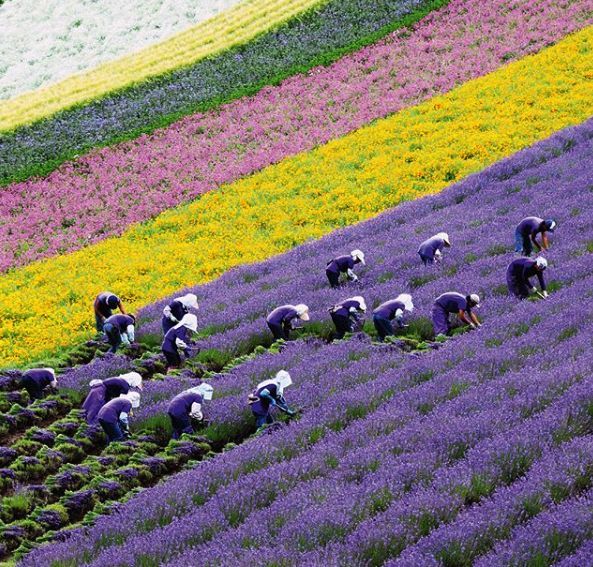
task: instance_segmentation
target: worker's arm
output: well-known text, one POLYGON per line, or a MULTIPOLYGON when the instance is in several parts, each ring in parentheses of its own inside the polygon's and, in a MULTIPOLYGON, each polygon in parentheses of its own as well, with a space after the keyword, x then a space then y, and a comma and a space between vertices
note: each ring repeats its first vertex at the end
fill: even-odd
POLYGON ((120 299, 118 306, 119 309, 122 314, 126 314, 126 312, 123 306, 123 304, 120 299))
POLYGON ((269 401, 271 405, 277 405, 276 400, 267 389, 265 389, 260 392, 259 397, 265 399, 269 401))
POLYGON ((400 309, 397 309, 395 313, 395 317, 394 318, 399 328, 403 328, 407 325, 404 325, 403 321, 404 311, 400 309))
POLYGON ((548 249, 549 245, 548 237, 547 236, 546 232, 542 232, 542 236, 541 238, 542 242, 542 246, 541 249, 546 250, 548 249))
POLYGON ((104 315, 100 312, 99 307, 99 301, 97 297, 94 302, 94 311, 96 315, 96 316, 100 318, 100 320, 105 320, 105 319, 104 315))
POLYGON ((545 294, 543 295, 547 296, 545 280, 544 279, 543 272, 538 270, 537 274, 536 274, 540 285, 541 291, 545 294))
POLYGON ((347 276, 350 281, 354 281, 354 282, 358 280, 358 278, 354 272, 349 268, 347 271, 347 276))
POLYGON ((460 309, 458 313, 458 316, 460 320, 473 327, 475 325, 474 324, 470 318, 468 318, 465 312, 465 311, 460 309))
POLYGON ((193 402, 189 412, 190 417, 199 421, 203 420, 203 414, 201 410, 201 404, 197 402, 193 402))
POLYGON ((121 424, 122 429, 125 434, 129 434, 129 425, 128 414, 124 412, 122 412, 119 417, 119 420, 121 424))
MULTIPOLYGON (((531 233, 530 237, 533 243, 537 248, 537 249, 541 251, 542 249, 542 247, 535 237, 537 237, 537 233, 531 233)), ((542 241, 543 239, 543 234, 542 236, 542 241)))
POLYGON ((476 327, 480 327, 481 325, 481 324, 474 312, 471 312, 470 315, 472 321, 476 327))

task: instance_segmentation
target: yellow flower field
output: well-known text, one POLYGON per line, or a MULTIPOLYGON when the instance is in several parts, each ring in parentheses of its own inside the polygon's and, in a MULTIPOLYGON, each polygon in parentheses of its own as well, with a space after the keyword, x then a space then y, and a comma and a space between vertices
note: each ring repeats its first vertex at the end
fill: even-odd
MULTIPOLYGON (((579 123, 593 115, 593 28, 589 28, 542 52, 459 87, 450 93, 394 115, 308 153, 297 155, 250 177, 204 195, 201 199, 163 214, 153 220, 131 228, 122 237, 110 239, 76 253, 40 262, 9 273, 0 279, 0 365, 6 366, 33 361, 87 337, 93 331, 92 300, 97 292, 108 289, 120 294, 132 309, 191 284, 211 280, 236 264, 259 261, 340 227, 366 219, 404 200, 440 191, 444 187, 567 126, 579 123)), ((324 259, 320 259, 320 273, 324 267, 324 259)))
POLYGON ((209 20, 200 23, 160 43, 114 61, 103 64, 94 69, 70 77, 53 85, 20 95, 0 104, 0 131, 7 131, 49 116, 67 108, 104 96, 111 92, 194 63, 200 60, 249 41, 264 32, 315 6, 321 5, 328 0, 246 0, 209 20))

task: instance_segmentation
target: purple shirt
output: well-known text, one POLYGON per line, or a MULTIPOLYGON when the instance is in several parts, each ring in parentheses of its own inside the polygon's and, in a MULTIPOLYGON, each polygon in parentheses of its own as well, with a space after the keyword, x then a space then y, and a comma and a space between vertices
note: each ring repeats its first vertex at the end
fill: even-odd
POLYGON ((115 326, 115 327, 119 329, 120 333, 125 333, 129 325, 134 325, 134 319, 127 315, 121 314, 117 314, 109 317, 105 320, 104 324, 111 324, 115 326))
POLYGON ((162 346, 162 350, 164 351, 176 353, 178 349, 176 342, 176 339, 179 339, 187 344, 189 343, 188 332, 189 331, 184 325, 179 327, 172 327, 166 334, 163 341, 162 346))
POLYGON ((91 424, 96 422, 97 420, 98 413, 105 403, 105 387, 103 383, 92 386, 81 408, 85 411, 85 415, 87 422, 91 424))
POLYGON ((345 317, 350 317, 350 308, 354 307, 357 311, 361 311, 360 307, 360 302, 355 300, 350 300, 350 299, 336 305, 332 312, 335 314, 345 317))
POLYGON ((182 392, 172 399, 168 407, 168 413, 176 417, 181 417, 189 415, 193 403, 203 404, 203 398, 199 393, 189 392, 182 392))
POLYGON ((445 245, 445 241, 441 238, 437 236, 433 236, 421 244, 418 250, 419 254, 424 257, 434 258, 435 253, 437 250, 442 251, 445 245))
POLYGON ((114 296, 117 300, 118 305, 120 303, 120 299, 114 294, 110 292, 102 292, 96 297, 95 304, 98 310, 103 316, 108 317, 110 314, 112 309, 107 302, 109 298, 114 296))
POLYGON ((103 384, 105 388, 106 399, 109 400, 119 396, 121 394, 126 394, 130 391, 130 386, 128 382, 121 378, 115 377, 103 380, 103 384))
POLYGON ((54 376, 49 370, 41 369, 31 369, 24 373, 23 377, 28 377, 43 389, 47 387, 50 383, 54 381, 54 376))
POLYGON ((277 308, 272 311, 265 320, 269 323, 281 325, 282 324, 287 323, 298 317, 298 314, 294 306, 290 305, 285 305, 277 308))
POLYGON ((536 265, 537 267, 536 261, 528 258, 519 258, 510 263, 507 272, 507 276, 509 276, 513 279, 530 287, 533 287, 529 279, 534 276, 537 276, 542 291, 547 290, 543 276, 543 271, 537 270, 536 265))
POLYGON ((273 399, 278 400, 279 398, 277 389, 277 385, 272 383, 264 386, 260 388, 255 391, 255 395, 259 400, 251 405, 252 411, 262 414, 267 414, 271 403, 266 397, 261 398, 261 391, 267 390, 273 399))
POLYGON ((108 423, 118 423, 121 413, 129 414, 132 407, 132 405, 130 401, 124 398, 115 398, 103 406, 98 413, 98 419, 102 420, 108 423))
POLYGON ((471 309, 467 302, 466 297, 459 293, 455 292, 448 292, 443 294, 436 299, 435 303, 444 309, 448 313, 457 313, 462 310, 471 314, 471 309))
POLYGON ((330 261, 327 265, 326 271, 337 273, 343 272, 344 273, 353 268, 355 264, 355 262, 351 255, 343 255, 345 256, 340 256, 330 261))
POLYGON ((379 316, 389 320, 392 320, 395 316, 395 314, 398 309, 405 310, 405 305, 400 301, 395 300, 391 300, 384 303, 380 305, 373 311, 373 315, 379 316))
POLYGON ((189 310, 181 301, 175 300, 169 304, 172 316, 180 322, 183 316, 189 312, 189 310))
POLYGON ((542 234, 545 230, 544 220, 538 217, 525 217, 518 225, 516 231, 520 233, 523 237, 535 236, 537 233, 542 232, 542 234))

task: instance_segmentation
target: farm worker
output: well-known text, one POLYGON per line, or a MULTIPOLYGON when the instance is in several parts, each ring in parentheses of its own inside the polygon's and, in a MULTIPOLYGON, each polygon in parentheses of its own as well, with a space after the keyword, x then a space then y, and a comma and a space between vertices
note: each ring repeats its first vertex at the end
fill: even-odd
POLYGON ((288 341, 290 331, 294 329, 293 322, 298 319, 305 321, 310 321, 309 308, 303 304, 294 305, 286 304, 275 309, 267 316, 266 321, 268 326, 272 333, 275 340, 283 339, 288 341))
POLYGON ((165 335, 162 345, 162 351, 166 359, 169 368, 178 368, 181 364, 181 357, 178 350, 183 350, 186 357, 190 357, 189 345, 191 333, 197 331, 197 319, 196 315, 187 313, 183 316, 180 322, 173 326, 165 335))
POLYGON ((405 327, 403 321, 405 311, 412 312, 414 308, 411 295, 404 293, 399 295, 395 299, 383 303, 376 308, 373 312, 373 322, 380 341, 384 341, 385 337, 394 335, 394 331, 392 321, 395 320, 399 328, 405 327))
POLYGON ((357 249, 352 251, 349 255, 340 256, 327 263, 326 270, 326 274, 331 287, 335 288, 339 286, 339 278, 342 273, 346 274, 349 281, 355 282, 359 279, 352 270, 356 264, 361 263, 365 266, 365 254, 360 250, 357 249))
POLYGON ((441 232, 422 242, 418 250, 418 253, 424 265, 431 264, 435 262, 440 262, 442 258, 442 251, 444 247, 451 247, 450 240, 448 234, 444 232, 441 232))
POLYGON ((448 292, 441 295, 436 299, 432 309, 432 319, 435 336, 448 334, 450 330, 449 316, 452 314, 457 314, 460 320, 468 325, 472 328, 480 327, 481 325, 477 317, 472 310, 474 308, 479 308, 480 299, 477 294, 473 294, 465 296, 456 292, 448 292))
POLYGON ((91 380, 89 384, 90 390, 81 408, 85 411, 85 418, 88 423, 96 423, 98 412, 104 404, 118 397, 122 394, 127 394, 131 388, 135 388, 142 389, 142 378, 140 374, 136 372, 130 372, 130 373, 102 380, 97 379, 91 380))
POLYGON ((134 342, 135 336, 135 316, 131 314, 117 314, 109 317, 104 321, 103 329, 110 345, 111 345, 109 352, 115 353, 120 345, 123 344, 127 346, 134 342))
POLYGON ((359 320, 361 315, 365 313, 367 308, 364 298, 360 296, 356 296, 343 301, 337 304, 329 310, 331 317, 336 329, 336 333, 335 338, 339 340, 343 338, 345 334, 354 332, 355 327, 359 320))
POLYGON ((50 368, 38 368, 26 371, 21 378, 21 386, 26 389, 31 399, 31 400, 42 399, 44 390, 49 387, 50 388, 57 389, 57 381, 54 369, 50 368))
POLYGON ((278 407, 281 411, 293 416, 295 412, 289 408, 283 395, 285 389, 293 383, 289 372, 282 370, 276 374, 274 378, 266 380, 258 384, 253 394, 249 395, 249 402, 253 414, 256 419, 256 425, 258 429, 273 422, 273 418, 270 413, 270 407, 278 407))
POLYGON ((203 402, 211 400, 213 395, 213 387, 207 383, 203 383, 198 386, 187 390, 179 394, 172 399, 168 407, 168 414, 171 420, 173 428, 173 439, 177 439, 184 433, 192 433, 193 429, 191 419, 199 421, 203 420, 202 406, 203 402))
POLYGON ((165 307, 163 311, 162 324, 163 333, 164 335, 176 324, 180 322, 184 315, 188 314, 192 308, 196 310, 198 309, 197 295, 190 293, 175 299, 165 307))
POLYGON ((103 332, 103 327, 105 320, 113 314, 113 310, 119 308, 122 314, 126 313, 119 297, 111 292, 101 292, 96 298, 94 302, 94 309, 97 332, 103 332))
POLYGON ((105 404, 100 410, 98 414, 98 419, 99 423, 106 434, 110 442, 123 440, 129 433, 129 417, 132 413, 132 408, 138 408, 140 404, 140 394, 134 390, 126 394, 123 394, 105 404))
POLYGON ((548 219, 544 220, 538 217, 525 217, 517 226, 515 232, 515 252, 520 253, 526 256, 530 256, 533 250, 533 245, 540 251, 548 249, 549 244, 546 232, 554 232, 557 226, 557 224, 554 219, 548 219), (541 244, 536 240, 537 234, 541 234, 541 244))
POLYGON ((534 260, 527 258, 520 258, 516 259, 509 264, 506 275, 509 292, 520 299, 524 299, 528 297, 530 293, 537 293, 537 288, 533 286, 530 280, 533 276, 537 276, 540 285, 542 298, 547 298, 548 296, 544 279, 543 272, 547 267, 548 263, 543 257, 538 257, 534 260))

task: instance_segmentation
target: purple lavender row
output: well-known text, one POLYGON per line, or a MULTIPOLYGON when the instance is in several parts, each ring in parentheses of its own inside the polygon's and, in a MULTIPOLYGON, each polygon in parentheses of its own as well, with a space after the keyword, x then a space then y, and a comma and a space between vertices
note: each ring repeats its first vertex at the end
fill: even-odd
POLYGON ((478 556, 489 551, 498 540, 505 540, 512 528, 526 522, 533 516, 551 507, 556 503, 576 494, 589 484, 590 472, 593 468, 593 438, 590 435, 553 449, 543 458, 536 463, 527 475, 508 487, 499 488, 492 498, 460 515, 455 522, 441 527, 419 541, 418 545, 406 549, 397 565, 404 565, 414 562, 418 565, 427 564, 436 560, 451 564, 463 556, 467 562, 474 562, 478 556))
MULTIPOLYGON (((132 549, 143 549, 147 552, 162 553, 166 552, 175 553, 183 546, 184 539, 195 537, 203 518, 212 518, 212 514, 207 513, 212 507, 216 510, 220 504, 220 500, 225 498, 225 494, 230 495, 231 501, 227 502, 227 506, 232 506, 236 499, 232 500, 233 496, 240 488, 222 494, 218 493, 217 498, 206 510, 199 508, 193 516, 185 517, 161 530, 156 534, 151 532, 151 537, 145 536, 134 538, 127 544, 123 553, 120 548, 112 548, 100 556, 95 564, 99 565, 108 564, 118 556, 126 555, 132 549), (161 537, 156 537, 159 533, 161 537)), ((280 468, 282 472, 278 473, 285 483, 294 473, 294 469, 299 470, 298 464, 294 463, 286 465, 281 464, 273 468, 280 468)), ((259 475, 251 475, 251 482, 255 483, 256 487, 240 487, 249 491, 254 494, 261 479, 259 475)), ((547 362, 558 360, 558 352, 553 355, 547 362)), ((355 444, 356 450, 360 450, 361 443, 359 439, 355 444)), ((401 411, 401 399, 396 407, 401 411)), ((268 467, 265 473, 267 477, 271 472, 268 467)), ((224 526, 220 525, 217 531, 221 531, 224 526)), ((305 465, 309 465, 306 461, 309 456, 305 456, 305 465)), ((159 554, 159 560, 163 559, 159 554)), ((248 482, 249 478, 243 480, 248 482)))
MULTIPOLYGON (((441 407, 441 412, 416 422, 392 435, 378 441, 341 459, 337 470, 329 474, 323 482, 314 480, 315 490, 325 495, 321 501, 310 503, 301 509, 295 505, 312 489, 307 482, 248 519, 241 527, 224 535, 221 542, 219 531, 215 540, 197 551, 198 555, 227 564, 231 548, 241 555, 242 550, 237 549, 237 542, 250 541, 255 547, 264 546, 277 534, 282 541, 300 540, 303 547, 316 547, 328 528, 327 510, 331 510, 330 522, 334 522, 337 516, 343 518, 337 533, 343 534, 378 496, 387 495, 392 499, 403 496, 415 483, 427 481, 434 474, 434 470, 447 462, 451 450, 463 443, 469 447, 480 440, 480 435, 489 437, 504 430, 508 431, 522 419, 521 414, 533 404, 531 390, 540 378, 539 374, 536 379, 528 382, 515 377, 514 385, 524 389, 525 405, 516 404, 513 412, 501 410, 500 405, 509 401, 492 387, 490 399, 481 392, 476 392, 453 410, 450 403, 441 407), (279 534, 268 533, 261 527, 270 523, 279 534), (219 549, 226 549, 224 557, 216 555, 219 549), (284 522, 282 531, 278 526, 284 522)), ((557 392, 557 378, 549 373, 546 387, 557 392)), ((175 561, 179 564, 187 557, 175 561)))
POLYGON ((557 506, 552 509, 537 516, 530 522, 513 530, 511 537, 498 545, 493 552, 483 557, 475 563, 476 567, 490 567, 524 565, 535 558, 543 565, 549 565, 561 559, 572 552, 584 541, 593 536, 593 489, 589 489, 585 494, 580 495, 557 506))
MULTIPOLYGON (((433 483, 437 493, 433 498, 438 501, 440 492, 442 503, 441 512, 447 511, 447 515, 454 515, 455 511, 461 508, 464 500, 451 488, 461 486, 463 477, 457 477, 457 469, 464 468, 464 477, 468 477, 466 468, 474 469, 471 475, 481 474, 493 481, 504 474, 500 469, 505 465, 498 465, 496 458, 500 452, 501 448, 500 443, 504 444, 509 439, 509 433, 503 429, 493 441, 478 444, 474 449, 470 449, 469 454, 474 459, 469 458, 464 462, 447 470, 437 473, 437 477, 433 483), (483 464, 484 454, 480 455, 480 447, 486 443, 485 453, 490 462, 483 464), (476 452, 481 458, 476 459, 476 452)), ((303 547, 313 549, 317 547, 320 529, 322 533, 327 529, 328 521, 333 522, 334 506, 339 503, 330 500, 308 509, 303 517, 297 518, 282 528, 277 535, 277 542, 286 542, 281 545, 290 553, 296 553, 303 547), (310 534, 308 545, 303 542, 303 534, 310 534), (328 514, 333 517, 328 519, 328 514)), ((421 486, 410 495, 391 505, 391 509, 400 506, 409 516, 418 506, 418 502, 424 502, 427 490, 421 486)), ((235 541, 235 549, 236 553, 243 553, 237 547, 236 543, 243 541, 243 537, 250 537, 242 533, 237 534, 225 541, 227 553, 224 559, 220 557, 216 559, 226 565, 229 558, 230 545, 235 541)), ((521 442, 526 445, 537 443, 541 444, 543 440, 536 435, 532 435, 534 429, 532 421, 531 427, 527 427, 528 435, 524 433, 520 438, 521 442)), ((589 381, 584 389, 579 387, 582 383, 572 389, 577 391, 577 395, 580 405, 584 404, 583 399, 593 388, 593 381, 589 381)), ((196 549, 197 555, 214 559, 209 545, 196 549)), ((331 549, 313 564, 322 564, 324 560, 337 557, 336 549, 331 549)), ((185 555, 180 556, 171 564, 180 565, 187 561, 193 555, 194 551, 190 551, 185 555)), ((560 402, 551 406, 557 410, 558 405, 566 412, 570 411, 570 407, 575 408, 579 406, 575 404, 567 407, 565 399, 563 404, 562 399, 568 397, 564 395, 560 402)), ((407 539, 412 539, 415 535, 412 530, 407 534, 407 522, 402 521, 400 525, 407 539)), ((553 430, 559 426, 558 420, 553 414, 552 423, 548 424, 548 429, 553 430)), ((514 433, 510 435, 513 443, 517 443, 517 434, 523 427, 519 428, 515 427, 514 433)), ((356 499, 356 490, 350 489, 348 503, 356 499)), ((341 524, 337 533, 342 534, 349 531, 347 525, 341 524)), ((301 557, 296 564, 309 564, 310 557, 301 557)), ((250 518, 250 525, 258 527, 260 523, 257 518, 250 518)), ((364 547, 359 536, 356 541, 359 548, 364 547)), ((535 422, 540 428, 542 418, 535 418, 535 422)), ((532 450, 536 455, 540 448, 537 444, 532 450)), ((545 418, 548 417, 549 411, 545 411, 542 417, 545 424, 545 418)), ((568 395, 571 404, 575 399, 568 395)), ((366 491, 366 486, 361 489, 363 495, 366 491)), ((348 550, 348 556, 355 557, 350 554, 352 550, 348 550)), ((274 549, 278 548, 279 544, 275 544, 274 549)), ((514 426, 511 421, 509 427, 514 426)), ((438 431, 438 424, 434 427, 438 431)), ((344 503, 340 507, 344 509, 344 503)), ((389 475, 383 474, 385 478, 389 475)), ((422 513, 421 509, 418 514, 422 513)), ((346 559, 345 555, 342 559, 346 559)))
MULTIPOLYGON (((586 566, 593 556, 593 539, 586 539, 576 551, 576 552, 555 564, 555 567, 581 567, 586 566)), ((588 537, 593 538, 593 534, 588 537)))

